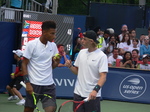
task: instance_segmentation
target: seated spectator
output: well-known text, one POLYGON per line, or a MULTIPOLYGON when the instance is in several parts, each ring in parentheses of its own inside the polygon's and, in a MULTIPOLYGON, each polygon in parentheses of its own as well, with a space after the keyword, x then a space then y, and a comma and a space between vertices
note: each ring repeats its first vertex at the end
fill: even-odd
POLYGON ((141 65, 140 63, 138 67, 139 69, 150 70, 150 64, 148 62, 149 56, 146 54, 142 56, 142 59, 143 63, 141 65))
POLYGON ((119 56, 119 49, 118 48, 114 48, 111 56, 108 57, 108 66, 111 67, 111 66, 116 67, 116 60, 118 59, 122 59, 122 56, 119 56))
POLYGON ((137 68, 138 67, 139 55, 139 50, 135 49, 133 49, 132 52, 132 62, 134 66, 134 68, 137 68))
POLYGON ((144 44, 144 40, 145 36, 144 34, 141 34, 140 39, 140 45, 143 45, 144 44))
POLYGON ((66 55, 66 53, 64 49, 64 45, 62 44, 58 44, 60 45, 57 45, 58 50, 60 55, 61 55, 60 64, 59 62, 58 67, 66 67, 65 64, 66 60, 70 60, 70 56, 68 55, 66 55))
POLYGON ((108 57, 113 54, 112 53, 112 52, 114 48, 117 48, 117 45, 116 38, 113 34, 109 39, 109 43, 107 45, 106 50, 106 54, 108 57))
POLYGON ((137 49, 139 52, 140 49, 138 45, 139 41, 137 38, 133 38, 131 42, 132 42, 131 47, 130 45, 129 50, 131 53, 133 49, 137 49))
POLYGON ((132 62, 132 56, 131 52, 127 51, 124 53, 123 59, 120 61, 120 67, 130 68, 134 68, 134 66, 132 62))
POLYGON ((148 36, 145 36, 144 41, 144 45, 141 45, 140 48, 140 59, 142 59, 142 57, 145 53, 146 54, 150 55, 150 51, 149 38, 148 36))
POLYGON ((128 33, 127 33, 125 34, 124 34, 123 38, 120 44, 119 43, 120 53, 122 56, 127 50, 128 52, 131 44, 130 37, 128 33))

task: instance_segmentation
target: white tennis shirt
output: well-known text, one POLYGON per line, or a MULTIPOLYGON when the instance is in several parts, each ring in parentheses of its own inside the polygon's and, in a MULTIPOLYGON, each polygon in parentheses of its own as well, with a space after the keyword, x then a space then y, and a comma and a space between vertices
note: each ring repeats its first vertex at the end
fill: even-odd
MULTIPOLYGON (((76 60, 75 61, 74 65, 77 67, 78 67, 78 72, 77 79, 74 92, 75 93, 83 97, 88 97, 89 95, 92 91, 95 86, 96 84, 97 86, 98 81, 100 78, 100 73, 104 72, 108 72, 108 65, 107 56, 99 49, 96 50, 92 52, 88 52, 88 49, 82 49, 79 53, 76 60)), ((97 95, 97 96, 101 96, 101 89, 98 94, 97 95)))
POLYGON ((23 56, 28 59, 29 59, 29 62, 27 66, 29 77, 30 82, 36 85, 50 85, 54 83, 53 79, 52 68, 52 57, 57 53, 58 53, 57 47, 55 43, 53 42, 47 42, 47 44, 45 45, 38 39, 40 38, 33 40, 28 42, 27 46, 26 46, 23 56))

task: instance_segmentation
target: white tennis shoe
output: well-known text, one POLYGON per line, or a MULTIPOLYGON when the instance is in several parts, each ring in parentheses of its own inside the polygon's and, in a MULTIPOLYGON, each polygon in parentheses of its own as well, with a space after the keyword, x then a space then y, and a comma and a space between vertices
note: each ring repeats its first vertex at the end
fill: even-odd
POLYGON ((15 96, 10 96, 8 99, 8 101, 17 100, 19 99, 18 96, 14 95, 15 96))
POLYGON ((25 100, 23 99, 21 100, 17 103, 15 104, 20 105, 24 105, 25 104, 25 100))

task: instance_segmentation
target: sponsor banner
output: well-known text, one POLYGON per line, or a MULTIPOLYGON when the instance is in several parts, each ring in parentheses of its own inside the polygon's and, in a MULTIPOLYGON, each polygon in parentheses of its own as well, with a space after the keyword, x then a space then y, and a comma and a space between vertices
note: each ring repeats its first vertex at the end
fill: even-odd
MULTIPOLYGON (((109 72, 107 75, 107 80, 105 84, 102 88, 102 98, 104 99, 113 100, 124 101, 133 102, 146 103, 150 103, 150 94, 149 96, 150 90, 150 71, 135 70, 130 69, 114 68, 109 68, 109 72)), ((53 76, 56 87, 56 96, 59 97, 65 98, 70 97, 70 98, 73 97, 73 93, 76 80, 76 75, 75 75, 67 68, 55 68, 53 72, 53 76)), ((23 93, 22 91, 23 95, 25 95, 24 91, 23 93)))
POLYGON ((150 71, 138 70, 131 69, 113 68, 109 68, 109 72, 107 76, 107 80, 104 86, 103 85, 102 94, 103 99, 117 100, 124 101, 135 102, 146 103, 150 103, 150 95, 149 97, 150 89, 150 71))

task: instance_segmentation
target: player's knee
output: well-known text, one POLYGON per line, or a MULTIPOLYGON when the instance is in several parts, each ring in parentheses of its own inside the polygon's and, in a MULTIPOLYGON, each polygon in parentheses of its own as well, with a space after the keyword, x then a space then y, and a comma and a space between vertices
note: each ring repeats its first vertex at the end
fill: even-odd
POLYGON ((6 87, 7 90, 11 89, 11 88, 8 84, 6 87))
POLYGON ((34 108, 29 107, 25 107, 24 110, 24 112, 33 112, 34 110, 34 108))
POLYGON ((44 108, 45 112, 55 112, 56 111, 56 107, 52 106, 44 108))

